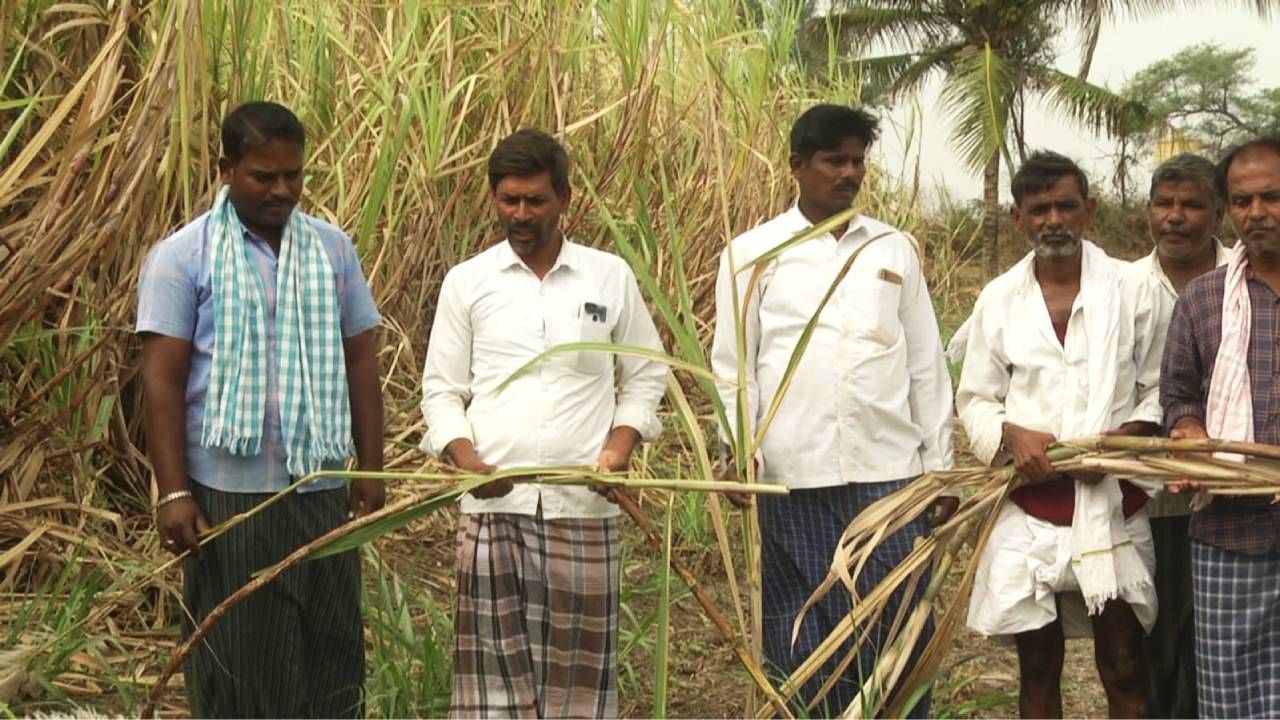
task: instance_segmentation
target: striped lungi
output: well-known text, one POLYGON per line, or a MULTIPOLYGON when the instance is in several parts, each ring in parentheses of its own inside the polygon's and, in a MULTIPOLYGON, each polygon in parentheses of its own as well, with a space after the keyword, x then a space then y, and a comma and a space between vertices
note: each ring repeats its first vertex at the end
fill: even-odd
MULTIPOLYGON (((839 539, 853 519, 874 502, 905 486, 909 480, 872 483, 857 483, 825 488, 793 490, 786 496, 759 496, 758 501, 762 549, 763 649, 770 670, 779 680, 788 676, 806 660, 851 609, 850 594, 838 586, 808 611, 794 646, 791 639, 794 620, 808 598, 828 574, 839 539)), ((815 711, 822 716, 837 716, 859 693, 862 679, 869 676, 902 601, 903 590, 897 591, 860 650, 857 662, 852 662, 815 711)), ((922 515, 878 545, 855 583, 860 596, 865 596, 911 552, 915 539, 929 533, 928 519, 922 515)), ((815 696, 823 683, 833 674, 854 645, 851 638, 801 690, 800 696, 806 703, 815 696)), ((926 692, 909 717, 927 717, 930 696, 926 692)), ((915 651, 921 651, 932 634, 932 620, 915 651)), ((930 580, 927 573, 915 589, 917 601, 930 580)))
MULTIPOLYGON (((190 709, 194 717, 363 717, 364 644, 360 604, 361 590, 359 559, 355 550, 299 564, 229 609, 183 665, 190 709)), ((200 558, 183 561, 184 603, 199 622, 221 601, 250 581, 252 574, 274 564, 294 550, 346 521, 346 489, 290 494, 206 545, 200 558)), ((207 521, 213 526, 259 505, 272 494, 222 492, 193 483, 190 488, 207 521)), ((183 625, 184 640, 193 631, 189 618, 183 625)))
POLYGON ((556 519, 511 514, 479 513, 462 515, 458 535, 457 604, 455 615, 453 684, 450 717, 462 718, 617 717, 617 659, 620 570, 619 522, 618 518, 556 519))
POLYGON ((1253 555, 1233 552, 1193 539, 1191 543, 1194 592, 1197 677, 1200 718, 1280 718, 1280 553, 1253 555))

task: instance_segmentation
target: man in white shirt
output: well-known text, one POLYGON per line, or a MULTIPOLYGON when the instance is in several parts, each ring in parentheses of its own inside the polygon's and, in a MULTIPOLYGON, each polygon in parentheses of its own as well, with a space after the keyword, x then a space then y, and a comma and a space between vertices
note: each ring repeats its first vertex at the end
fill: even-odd
MULTIPOLYGON (((747 404, 745 438, 754 436, 766 415, 805 326, 853 253, 863 248, 821 313, 808 346, 756 454, 760 481, 787 484, 790 495, 759 499, 763 585, 763 646, 771 672, 783 678, 795 670, 850 611, 849 594, 835 590, 809 611, 793 646, 791 636, 795 616, 814 589, 825 579, 841 534, 863 509, 923 473, 951 466, 951 390, 935 317, 914 240, 890 226, 861 214, 835 230, 792 247, 770 262, 748 297, 749 262, 808 228, 850 208, 866 173, 865 153, 877 134, 877 120, 863 111, 835 105, 818 105, 803 113, 792 128, 790 165, 800 193, 795 207, 734 239, 721 257, 716 289, 716 322, 711 361, 716 375, 727 380, 737 379, 742 362, 747 404), (745 353, 739 357, 734 292, 742 309, 745 353)), ((851 663, 826 697, 821 712, 837 715, 857 696, 863 678, 870 677, 876 656, 902 598, 899 594, 863 647, 858 662, 851 663)), ((909 554, 914 540, 928 532, 928 520, 923 516, 884 541, 858 579, 859 592, 865 594, 909 554)), ((815 699, 820 685, 836 671, 846 652, 839 652, 799 693, 805 703, 815 699)), ((737 416, 737 388, 726 382, 719 387, 731 424, 737 416)), ((914 709, 913 715, 928 715, 927 695, 914 709)))
MULTIPOLYGON (((1157 167, 1152 176, 1148 209, 1149 227, 1155 246, 1151 253, 1131 263, 1135 271, 1153 283, 1152 297, 1156 308, 1156 327, 1161 348, 1179 292, 1189 281, 1227 263, 1228 252, 1215 236, 1226 210, 1214 189, 1214 163, 1200 156, 1186 153, 1173 156, 1157 167)), ((1150 668, 1147 692, 1148 712, 1151 717, 1195 718, 1198 713, 1196 687, 1189 523, 1189 495, 1158 492, 1148 506, 1156 559, 1155 580, 1160 613, 1146 641, 1150 668)))
MULTIPOLYGON (((629 266, 614 255, 570 242, 559 229, 559 217, 571 199, 566 152, 549 134, 525 128, 499 142, 488 162, 491 196, 506 240, 451 269, 443 283, 425 361, 422 408, 428 426, 422 447, 463 470, 482 474, 509 467, 594 465, 606 471, 624 471, 638 442, 655 438, 662 428, 655 410, 665 390, 667 369, 659 363, 622 356, 616 361, 610 352, 560 352, 500 390, 499 386, 535 356, 555 346, 575 342, 609 342, 661 350, 660 340, 629 266)), ((619 517, 609 491, 504 480, 491 482, 463 498, 459 534, 451 717, 616 717, 619 580, 619 517)))
POLYGON ((1160 417, 1158 390, 1160 356, 1150 283, 1081 236, 1096 209, 1084 174, 1074 162, 1053 152, 1037 152, 1012 177, 1013 224, 1032 246, 1032 252, 982 290, 974 311, 955 405, 975 455, 983 462, 1002 465, 1010 459, 1031 485, 1016 489, 1000 515, 979 562, 968 618, 969 627, 987 636, 1014 636, 1020 665, 1020 711, 1023 717, 1061 717, 1061 675, 1065 637, 1094 635, 1096 659, 1112 717, 1145 717, 1144 685, 1146 681, 1143 636, 1156 617, 1151 536, 1144 508, 1149 494, 1132 483, 1090 473, 1055 473, 1044 451, 1054 442, 1097 433, 1156 434, 1160 417))

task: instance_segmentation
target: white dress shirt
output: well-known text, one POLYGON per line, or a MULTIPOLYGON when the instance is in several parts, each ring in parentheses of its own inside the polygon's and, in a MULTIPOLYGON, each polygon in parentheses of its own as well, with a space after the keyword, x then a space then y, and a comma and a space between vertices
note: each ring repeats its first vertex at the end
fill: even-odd
MULTIPOLYGON (((1118 280, 1112 292, 1090 294, 1087 277, 1081 277, 1081 289, 1071 308, 1065 342, 1058 341, 1029 255, 1011 269, 988 284, 981 293, 970 318, 970 331, 955 405, 975 456, 984 463, 992 463, 1001 447, 1004 421, 1057 436, 1061 440, 1114 428, 1128 421, 1161 422, 1158 392, 1163 333, 1158 330, 1150 283, 1140 281, 1124 261, 1100 255, 1118 280), (1116 376, 1108 427, 1086 428, 1086 409, 1092 393, 1088 362, 1087 308, 1101 302, 1106 312, 1120 315, 1115 342, 1116 376)), ((1081 275, 1096 271, 1085 262, 1081 275)))
MULTIPOLYGON (((1110 429, 1130 421, 1160 422, 1158 384, 1162 347, 1158 340, 1151 283, 1085 240, 1079 291, 1071 308, 1064 342, 1059 342, 1035 273, 1032 253, 983 288, 972 315, 956 407, 975 456, 984 463, 999 465, 1006 456, 1001 446, 1005 421, 1065 440, 1110 429)), ((1154 555, 1145 509, 1124 520, 1121 511, 1121 490, 1112 477, 1093 487, 1077 485, 1072 526, 1057 526, 1030 516, 1012 502, 1006 504, 979 560, 967 620, 968 627, 984 635, 1010 635, 1042 627, 1062 614, 1065 635, 1072 638, 1092 634, 1083 602, 1055 604, 1056 594, 1083 590, 1082 569, 1104 561, 1113 595, 1127 603, 1147 630, 1156 618, 1157 605, 1153 583, 1154 555), (1107 537, 1105 554, 1086 552, 1091 532, 1107 537), (1102 517, 1082 506, 1082 493, 1109 508, 1102 517), (1092 518, 1093 526, 1079 525, 1092 518)))
MULTIPOLYGON (((1153 249, 1151 253, 1130 263, 1133 270, 1150 281, 1154 286, 1151 295, 1155 311, 1156 329, 1160 346, 1163 347, 1173 309, 1177 301, 1178 293, 1159 261, 1158 249, 1153 249)), ((1190 512, 1190 493, 1175 494, 1160 490, 1146 507, 1151 518, 1188 515, 1190 512)), ((1227 264, 1229 252, 1218 240, 1214 238, 1216 262, 1217 267, 1227 264)))
MULTIPOLYGON (((753 436, 768 410, 804 328, 851 254, 866 245, 824 308, 776 415, 763 437, 761 479, 797 489, 897 480, 952 465, 952 404, 950 379, 942 354, 937 323, 913 240, 889 225, 859 215, 839 239, 828 233, 791 248, 768 264, 748 301, 740 301, 745 313, 745 361, 749 430, 753 436)), ((745 264, 812 225, 795 207, 734 239, 721 257, 716 287, 716 322, 711 361, 730 423, 736 423, 738 361, 731 272, 736 270, 738 297, 744 298, 752 271, 745 264)))
MULTIPOLYGON (((471 438, 482 461, 500 468, 594 464, 612 427, 631 426, 647 441, 656 438, 662 427, 655 411, 666 389, 667 368, 660 363, 623 355, 616 360, 620 370, 615 387, 615 358, 610 352, 559 352, 499 391, 497 387, 538 354, 557 345, 576 342, 604 342, 645 347, 662 353, 660 339, 629 266, 616 256, 565 241, 554 265, 541 281, 504 241, 449 270, 443 283, 425 361, 422 409, 427 425, 422 449, 439 456, 451 440, 471 438)), ((545 519, 611 517, 618 514, 616 506, 587 488, 520 483, 505 497, 484 500, 464 495, 462 512, 535 515, 540 505, 545 519)))

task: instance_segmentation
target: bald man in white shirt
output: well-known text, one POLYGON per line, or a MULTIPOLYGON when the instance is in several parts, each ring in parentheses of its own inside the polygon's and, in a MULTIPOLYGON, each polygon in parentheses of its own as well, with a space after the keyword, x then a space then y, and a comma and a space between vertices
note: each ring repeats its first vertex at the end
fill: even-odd
MULTIPOLYGON (((951 388, 935 317, 914 239, 888 225, 860 214, 839 228, 788 249, 768 264, 748 297, 749 262, 808 228, 851 207, 866 171, 865 156, 879 129, 876 119, 863 111, 835 105, 818 105, 805 112, 792 127, 790 167, 800 190, 795 207, 734 239, 721 257, 716 290, 716 324, 712 352, 713 370, 726 381, 738 379, 740 361, 745 367, 747 437, 754 435, 775 395, 804 328, 850 256, 862 249, 824 309, 756 458, 761 481, 788 485, 789 496, 761 497, 758 508, 762 543, 764 652, 772 674, 785 678, 803 662, 850 611, 848 593, 834 591, 808 612, 794 646, 790 637, 796 614, 829 570, 840 535, 863 509, 923 473, 952 465, 951 388), (745 318, 745 355, 739 356, 734 309, 735 293, 745 318)), ((888 628, 888 620, 876 630, 813 713, 841 714, 871 673, 888 628)), ((928 532, 928 519, 922 516, 883 542, 857 580, 864 595, 909 554, 914 540, 928 532)), ((815 699, 820 685, 836 671, 846 652, 838 652, 799 693, 803 704, 815 699)), ((737 388, 725 382, 719 388, 731 423, 737 415, 737 388)), ((926 716, 930 699, 926 695, 910 715, 926 716)), ((883 616, 892 619, 902 598, 900 593, 883 616)), ((947 498, 946 507, 954 511, 955 498, 947 498)))
MULTIPOLYGON (((428 426, 423 448, 467 471, 482 474, 509 467, 593 465, 608 471, 625 471, 635 446, 660 434, 656 409, 666 387, 667 369, 660 363, 590 351, 560 352, 500 390, 513 373, 548 348, 572 342, 607 342, 663 350, 630 268, 617 256, 570 242, 559 229, 559 218, 570 199, 567 153, 552 137, 526 128, 499 142, 488 162, 491 194, 506 240, 453 268, 444 280, 425 362, 422 409, 428 426)), ((618 510, 608 491, 504 480, 492 482, 463 497, 459 534, 451 717, 616 717, 620 540, 618 510)))

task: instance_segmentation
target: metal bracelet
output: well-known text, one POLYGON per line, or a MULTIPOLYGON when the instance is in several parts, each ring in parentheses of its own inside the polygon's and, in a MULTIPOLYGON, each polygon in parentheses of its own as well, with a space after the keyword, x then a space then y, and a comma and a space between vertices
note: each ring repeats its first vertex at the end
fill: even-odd
POLYGON ((192 493, 188 490, 179 490, 167 494, 163 496, 157 501, 156 508, 157 510, 171 502, 183 498, 192 498, 192 493))

